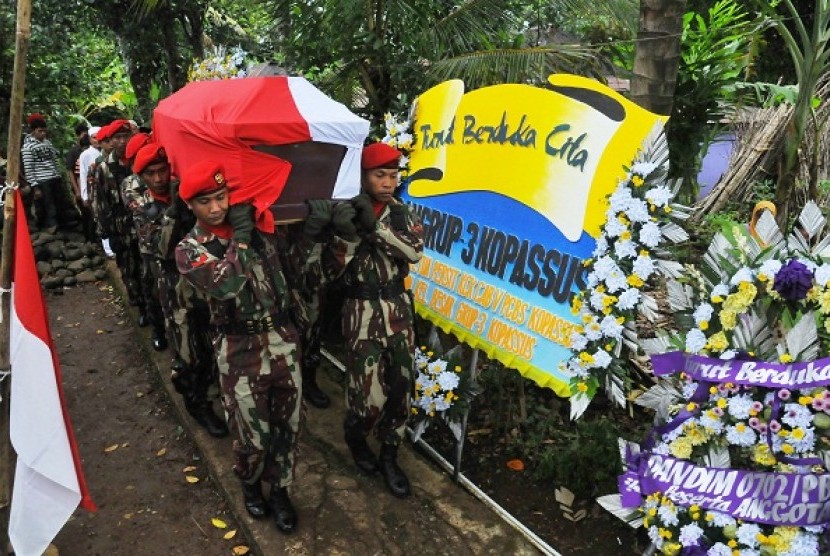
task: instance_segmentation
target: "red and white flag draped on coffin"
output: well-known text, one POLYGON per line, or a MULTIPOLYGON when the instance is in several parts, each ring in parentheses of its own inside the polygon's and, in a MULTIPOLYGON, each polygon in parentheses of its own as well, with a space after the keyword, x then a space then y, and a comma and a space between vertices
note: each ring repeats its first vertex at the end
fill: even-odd
MULTIPOLYGON (((96 509, 85 483, 73 432, 63 397, 61 373, 52 341, 24 210, 17 210, 10 331, 11 392, 10 397, 10 437, 17 456, 10 515, 9 536, 16 555, 23 556, 42 554, 78 506, 91 511, 96 509)), ((20 195, 16 192, 16 207, 24 207, 20 195)))
POLYGON ((369 123, 323 93, 302 77, 271 76, 192 82, 160 102, 153 115, 153 132, 155 139, 165 147, 175 175, 180 175, 191 164, 207 159, 223 162, 231 194, 231 204, 253 199, 258 216, 280 196, 292 165, 287 160, 252 149, 261 145, 285 145, 308 142, 328 143, 346 148, 331 195, 334 199, 348 199, 358 194, 360 187, 360 156, 363 143, 369 132, 369 123))

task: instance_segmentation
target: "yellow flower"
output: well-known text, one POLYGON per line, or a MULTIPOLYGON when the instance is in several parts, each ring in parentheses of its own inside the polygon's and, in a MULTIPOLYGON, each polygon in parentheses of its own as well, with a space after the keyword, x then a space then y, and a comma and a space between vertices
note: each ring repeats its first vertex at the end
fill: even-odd
POLYGON ((581 296, 574 296, 571 305, 571 310, 572 314, 576 315, 580 313, 581 309, 582 309, 583 303, 581 296))
POLYGON ((791 455, 795 450, 793 446, 789 444, 782 444, 781 449, 782 452, 787 455, 791 455))
POLYGON ((591 364, 595 361, 594 360, 593 356, 587 352, 582 351, 584 352, 580 352, 579 356, 578 356, 581 362, 585 364, 591 364))
POLYGON ((631 177, 631 182, 634 187, 638 187, 642 186, 645 182, 643 178, 639 175, 635 175, 631 177))
POLYGON ((682 548, 681 544, 674 542, 669 543, 664 543, 661 549, 661 553, 666 556, 675 556, 679 555, 682 548))
POLYGON ((723 331, 720 331, 708 338, 706 348, 718 352, 722 352, 726 350, 729 344, 726 336, 723 331))
POLYGON ((804 429, 798 427, 794 429, 793 429, 791 434, 792 438, 795 438, 796 440, 800 440, 804 438, 805 433, 804 429))
POLYGON ((766 443, 754 445, 753 454, 753 460, 762 465, 771 466, 776 463, 776 459, 772 454, 769 447, 766 443))
POLYGON ((584 393, 585 391, 586 393, 588 389, 588 385, 587 384, 583 382, 579 382, 577 385, 577 390, 584 393))
POLYGON ((723 409, 727 408, 728 403, 726 399, 724 398, 719 398, 716 403, 718 408, 723 409))
POLYGON ((667 213, 667 214, 672 212, 672 208, 668 205, 664 207, 664 212, 667 213))
POLYGON ((640 277, 635 274, 630 274, 626 280, 629 285, 635 288, 640 288, 644 285, 644 281, 640 277))
POLYGON ((679 437, 671 442, 669 446, 669 450, 672 455, 680 459, 689 459, 691 456, 693 447, 691 441, 685 437, 679 437))
POLYGON ((800 396, 798 399, 798 403, 801 405, 809 405, 813 402, 813 397, 809 396, 800 396))
POLYGON ((699 328, 703 331, 707 330, 709 327, 709 321, 701 321, 699 324, 699 328))
POLYGON ((624 230, 620 235, 620 240, 625 241, 630 240, 632 236, 631 232, 628 230, 624 230))
POLYGON ((788 353, 783 353, 779 355, 779 361, 782 363, 788 363, 793 361, 793 357, 788 353))
POLYGON ((820 312, 824 314, 830 313, 830 289, 824 289, 817 297, 820 312))
POLYGON ((721 311, 719 316, 722 327, 727 330, 731 330, 735 328, 737 323, 737 315, 735 311, 725 309, 721 311))

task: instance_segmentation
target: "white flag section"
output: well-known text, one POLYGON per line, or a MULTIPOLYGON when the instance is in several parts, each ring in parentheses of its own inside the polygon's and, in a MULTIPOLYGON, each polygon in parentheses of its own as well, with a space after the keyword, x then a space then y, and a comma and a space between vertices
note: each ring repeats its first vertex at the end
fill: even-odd
MULTIPOLYGON (((83 499, 85 508, 94 510, 94 505, 88 495, 74 444, 74 439, 62 399, 59 370, 51 342, 45 308, 33 256, 25 215, 19 209, 16 228, 10 333, 11 391, 10 414, 10 436, 17 458, 10 513, 9 536, 16 556, 41 555, 83 499)), ((23 207, 17 194, 17 207, 23 207)))

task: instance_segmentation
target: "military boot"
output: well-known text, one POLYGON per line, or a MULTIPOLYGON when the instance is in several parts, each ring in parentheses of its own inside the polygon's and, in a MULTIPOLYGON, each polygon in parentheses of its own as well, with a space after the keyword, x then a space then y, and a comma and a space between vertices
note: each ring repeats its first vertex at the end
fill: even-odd
POLYGON ((396 497, 403 498, 410 496, 411 493, 409 480, 397 464, 396 459, 399 445, 385 444, 381 447, 379 464, 380 470, 391 493, 396 497))
POLYGON ((151 338, 152 346, 155 351, 163 351, 168 347, 168 343, 166 337, 164 328, 154 325, 152 334, 151 338))
POLYGON ((267 515, 269 508, 263 496, 261 481, 257 480, 254 484, 250 484, 242 482, 242 488, 245 508, 254 519, 261 519, 267 515))
POLYGON ((281 532, 288 534, 296 530, 298 519, 296 511, 288 495, 286 487, 280 487, 276 484, 272 484, 269 502, 270 508, 274 515, 274 520, 277 527, 281 532))
POLYGON ((316 378, 317 368, 313 367, 309 368, 303 367, 302 374, 302 390, 303 398, 307 400, 313 406, 321 409, 329 407, 330 403, 330 397, 317 385, 316 378))
POLYGON ((213 437, 220 438, 227 436, 229 432, 226 421, 215 413, 211 405, 206 402, 192 404, 186 404, 186 408, 193 418, 213 437))
POLYGON ((378 470, 378 462, 376 457, 368 445, 365 437, 361 431, 357 430, 357 427, 347 427, 345 431, 345 441, 350 450, 355 463, 360 470, 368 474, 375 474, 378 470))

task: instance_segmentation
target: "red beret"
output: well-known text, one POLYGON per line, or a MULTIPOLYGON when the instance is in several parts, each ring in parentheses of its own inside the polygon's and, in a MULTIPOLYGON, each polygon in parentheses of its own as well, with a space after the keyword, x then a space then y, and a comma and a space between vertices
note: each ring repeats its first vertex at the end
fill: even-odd
POLYGON ((46 122, 45 118, 42 114, 38 113, 33 113, 26 118, 28 125, 33 129, 42 127, 46 127, 46 122))
POLYGON ((125 157, 129 160, 133 159, 141 148, 151 142, 151 138, 149 134, 145 133, 135 133, 126 144, 125 157))
POLYGON ((387 144, 381 142, 377 142, 364 147, 362 151, 361 164, 361 168, 364 170, 379 168, 398 168, 401 153, 395 148, 387 144))
POLYGON ((227 182, 224 173, 224 168, 221 163, 213 160, 203 160, 188 167, 183 173, 180 182, 178 191, 179 195, 183 200, 188 201, 199 195, 211 193, 227 186, 227 182))
POLYGON ((132 128, 128 120, 124 119, 118 119, 110 123, 111 128, 110 137, 111 137, 118 133, 124 132, 132 134, 132 128))
POLYGON ((149 165, 160 162, 167 162, 167 158, 166 153, 162 145, 158 143, 149 142, 138 150, 133 163, 133 171, 135 174, 139 174, 149 165))
POLYGON ((99 142, 107 140, 111 138, 112 134, 112 123, 110 123, 101 127, 96 136, 96 138, 99 142))

